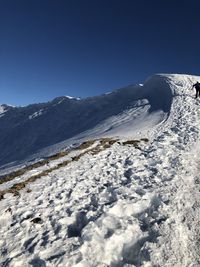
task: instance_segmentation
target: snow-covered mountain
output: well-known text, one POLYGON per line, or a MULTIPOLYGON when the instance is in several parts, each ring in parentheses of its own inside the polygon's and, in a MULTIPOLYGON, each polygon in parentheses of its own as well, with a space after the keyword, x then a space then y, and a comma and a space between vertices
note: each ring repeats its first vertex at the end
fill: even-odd
POLYGON ((153 75, 141 86, 130 86, 102 96, 81 100, 62 97, 45 104, 32 105, 24 108, 15 108, 8 110, 0 120, 0 125, 9 149, 1 144, 7 154, 8 161, 26 158, 32 153, 38 156, 58 153, 3 177, 0 183, 0 265, 12 267, 24 266, 37 267, 65 266, 70 267, 169 267, 173 266, 178 267, 200 266, 199 232, 200 210, 199 200, 200 182, 199 171, 200 120, 199 100, 194 99, 193 85, 200 77, 185 75, 153 75), (27 145, 28 149, 15 159, 11 159, 12 146, 14 155, 27 145), (69 149, 61 150, 71 144, 77 144, 69 149), (15 138, 15 141, 7 137, 15 138))
POLYGON ((168 87, 167 80, 163 76, 157 75, 146 81, 144 85, 130 86, 117 90, 111 93, 89 98, 83 100, 69 97, 59 97, 48 103, 35 104, 24 107, 15 107, 7 109, 5 105, 1 105, 0 124, 0 166, 10 163, 16 164, 34 154, 31 158, 47 156, 50 153, 54 153, 62 148, 77 142, 81 142, 86 138, 95 138, 105 136, 134 136, 138 135, 147 136, 150 129, 166 119, 169 113, 172 100, 172 92, 168 87))

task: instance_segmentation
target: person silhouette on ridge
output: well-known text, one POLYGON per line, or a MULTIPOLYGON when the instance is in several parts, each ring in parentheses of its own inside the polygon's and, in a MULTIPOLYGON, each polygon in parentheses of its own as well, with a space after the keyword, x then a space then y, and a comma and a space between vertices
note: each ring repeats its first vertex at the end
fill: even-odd
POLYGON ((200 83, 198 82, 197 82, 191 87, 194 88, 195 86, 196 92, 196 98, 200 97, 200 83))

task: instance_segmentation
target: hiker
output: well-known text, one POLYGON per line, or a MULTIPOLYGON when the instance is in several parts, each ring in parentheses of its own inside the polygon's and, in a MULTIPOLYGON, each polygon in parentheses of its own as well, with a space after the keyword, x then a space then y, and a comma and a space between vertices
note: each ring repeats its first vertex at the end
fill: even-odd
POLYGON ((198 82, 196 82, 192 87, 192 88, 195 87, 196 91, 196 97, 197 99, 199 95, 200 98, 200 83, 198 82))

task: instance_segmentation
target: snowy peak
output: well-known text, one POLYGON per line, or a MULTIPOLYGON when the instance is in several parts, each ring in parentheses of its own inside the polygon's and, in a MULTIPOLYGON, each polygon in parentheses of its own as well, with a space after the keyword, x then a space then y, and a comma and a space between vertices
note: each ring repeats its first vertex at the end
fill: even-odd
POLYGON ((81 99, 79 98, 68 96, 59 96, 61 97, 57 97, 51 101, 53 104, 61 104, 63 102, 76 101, 81 99))
POLYGON ((69 99, 80 100, 81 98, 69 96, 64 96, 69 99))
POLYGON ((3 116, 4 113, 14 108, 14 106, 9 105, 5 104, 1 104, 3 105, 0 105, 0 116, 3 116))

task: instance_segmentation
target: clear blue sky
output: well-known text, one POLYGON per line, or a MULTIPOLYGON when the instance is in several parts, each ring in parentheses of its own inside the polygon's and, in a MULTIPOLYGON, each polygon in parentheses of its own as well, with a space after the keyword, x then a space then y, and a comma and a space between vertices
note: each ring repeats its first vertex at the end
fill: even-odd
POLYGON ((29 103, 42 102, 52 99, 57 96, 68 95, 79 97, 84 97, 96 95, 131 84, 141 83, 150 75, 154 73, 173 73, 200 74, 200 2, 192 0, 101 0, 0 0, 0 103, 7 103, 15 105, 25 105, 29 103))

